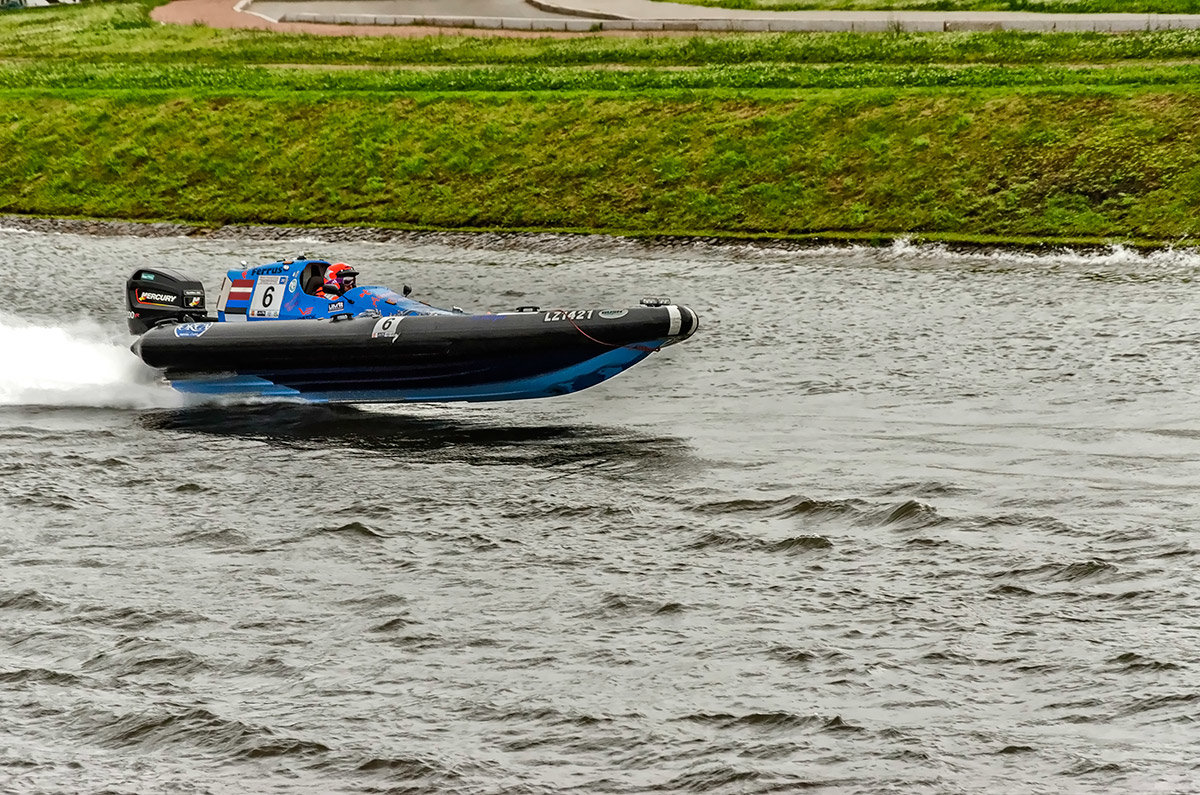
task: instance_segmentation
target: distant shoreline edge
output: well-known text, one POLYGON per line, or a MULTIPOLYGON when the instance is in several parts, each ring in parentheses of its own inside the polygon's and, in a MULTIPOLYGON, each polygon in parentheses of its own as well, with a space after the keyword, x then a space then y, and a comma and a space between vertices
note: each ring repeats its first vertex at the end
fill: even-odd
POLYGON ((800 235, 758 235, 742 233, 717 233, 697 234, 538 229, 410 229, 367 226, 298 226, 259 224, 225 224, 217 226, 179 222, 31 216, 0 214, 0 230, 110 237, 124 236, 150 238, 179 237, 251 241, 319 239, 324 242, 437 242, 475 246, 520 239, 577 241, 589 237, 627 240, 651 247, 671 248, 695 245, 732 246, 741 245, 790 250, 835 246, 885 247, 905 242, 917 245, 939 245, 949 249, 977 251, 983 249, 1044 251, 1053 250, 1110 250, 1117 247, 1145 251, 1198 248, 1200 244, 1192 241, 1168 242, 1085 239, 1040 239, 960 238, 920 233, 812 233, 800 235))

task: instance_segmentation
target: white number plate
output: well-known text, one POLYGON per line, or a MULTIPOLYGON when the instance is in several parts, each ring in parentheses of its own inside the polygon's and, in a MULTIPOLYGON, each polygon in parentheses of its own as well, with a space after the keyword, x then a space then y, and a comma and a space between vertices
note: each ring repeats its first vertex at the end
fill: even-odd
POLYGON ((285 296, 285 286, 289 277, 285 275, 279 276, 262 276, 258 277, 248 314, 252 318, 278 318, 280 314, 280 307, 285 296))

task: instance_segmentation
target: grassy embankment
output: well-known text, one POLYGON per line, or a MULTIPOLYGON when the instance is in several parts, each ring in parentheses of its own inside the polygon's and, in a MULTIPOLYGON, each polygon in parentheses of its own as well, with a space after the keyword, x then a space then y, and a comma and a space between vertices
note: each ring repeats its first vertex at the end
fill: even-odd
POLYGON ((450 36, 412 39, 302 37, 154 25, 138 3, 33 9, 0 14, 0 213, 187 222, 386 226, 403 228, 568 230, 631 233, 887 239, 896 236, 964 241, 1193 243, 1200 238, 1200 63, 1200 34, 1181 32, 1123 36, 1004 34, 884 35, 763 35, 515 40, 450 36))

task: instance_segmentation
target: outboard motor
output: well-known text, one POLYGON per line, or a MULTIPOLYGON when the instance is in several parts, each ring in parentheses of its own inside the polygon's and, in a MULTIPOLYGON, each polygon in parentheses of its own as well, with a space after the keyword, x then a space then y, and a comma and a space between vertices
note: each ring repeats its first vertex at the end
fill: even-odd
POLYGON ((143 268, 134 272, 127 281, 126 292, 128 315, 128 326, 132 334, 140 335, 155 326, 165 322, 192 322, 206 319, 205 295, 202 283, 173 270, 162 268, 143 268))

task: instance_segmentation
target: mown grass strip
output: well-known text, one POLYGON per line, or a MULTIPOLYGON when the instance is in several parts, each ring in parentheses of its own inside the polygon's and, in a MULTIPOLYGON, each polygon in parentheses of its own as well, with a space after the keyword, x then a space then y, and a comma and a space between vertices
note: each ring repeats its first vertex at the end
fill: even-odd
POLYGON ((910 88, 1120 86, 1162 86, 1200 83, 1200 64, 1097 67, 1044 67, 981 65, 960 66, 863 64, 816 66, 765 64, 668 69, 639 68, 601 69, 582 67, 474 67, 383 69, 367 71, 323 68, 233 67, 52 64, 0 64, 0 90, 194 91, 242 94, 288 91, 321 91, 339 93, 591 91, 633 92, 732 89, 820 89, 881 87, 910 88))

